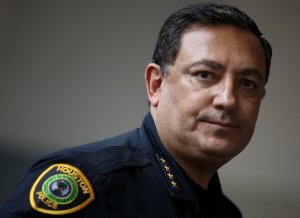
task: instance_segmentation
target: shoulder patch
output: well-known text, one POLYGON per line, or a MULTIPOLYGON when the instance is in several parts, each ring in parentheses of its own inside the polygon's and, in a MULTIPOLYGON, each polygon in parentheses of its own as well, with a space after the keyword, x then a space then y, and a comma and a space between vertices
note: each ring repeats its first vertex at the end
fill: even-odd
POLYGON ((83 173, 77 168, 73 166, 66 164, 59 163, 52 165, 45 170, 37 179, 34 183, 30 191, 30 203, 33 209, 40 212, 47 214, 56 215, 60 215, 69 214, 77 211, 83 208, 93 201, 95 197, 93 189, 89 181, 83 173))

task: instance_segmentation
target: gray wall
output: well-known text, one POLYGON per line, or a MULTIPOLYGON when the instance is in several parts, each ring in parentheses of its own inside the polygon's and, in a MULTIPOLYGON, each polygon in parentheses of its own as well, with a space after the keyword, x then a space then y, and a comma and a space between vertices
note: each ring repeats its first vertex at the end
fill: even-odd
MULTIPOLYGON (((137 127, 148 109, 143 77, 145 67, 150 60, 158 32, 163 22, 170 13, 188 3, 197 2, 176 0, 168 1, 107 1, 43 1, 37 0, 15 1, 1 0, 0 5, 0 57, 1 61, 0 76, 0 170, 2 177, 0 181, 0 201, 6 199, 13 191, 15 186, 29 166, 45 154, 62 148, 86 143, 109 137, 137 127)), ((298 83, 300 76, 298 64, 299 58, 299 38, 300 4, 298 0, 274 1, 233 1, 223 1, 234 4, 245 11, 255 19, 265 35, 273 45, 274 55, 270 79, 255 134, 252 141, 244 152, 221 169, 220 173, 224 191, 240 206, 246 218, 287 217, 300 217, 300 190, 299 159, 300 149, 298 137, 300 119, 298 113, 300 109, 299 99, 300 89, 298 83)))

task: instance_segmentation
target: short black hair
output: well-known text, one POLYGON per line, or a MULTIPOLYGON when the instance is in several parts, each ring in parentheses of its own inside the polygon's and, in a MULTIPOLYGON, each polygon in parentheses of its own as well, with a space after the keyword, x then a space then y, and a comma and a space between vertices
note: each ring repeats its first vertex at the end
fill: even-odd
POLYGON ((262 37, 262 34, 254 21, 245 13, 236 7, 228 5, 215 3, 210 3, 201 3, 193 5, 190 5, 175 12, 167 18, 167 19, 160 30, 152 59, 152 62, 159 65, 163 74, 166 75, 168 74, 167 66, 174 64, 181 42, 181 38, 185 30, 191 26, 202 27, 209 25, 213 25, 228 24, 244 28, 253 33, 259 40, 263 48, 265 54, 266 68, 266 79, 265 83, 267 83, 270 71, 272 52, 272 48, 270 44, 266 39, 262 37))

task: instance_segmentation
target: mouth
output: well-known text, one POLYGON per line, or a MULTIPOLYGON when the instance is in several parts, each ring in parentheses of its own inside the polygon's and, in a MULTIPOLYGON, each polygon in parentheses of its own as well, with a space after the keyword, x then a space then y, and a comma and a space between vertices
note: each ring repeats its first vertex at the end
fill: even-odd
POLYGON ((234 129, 238 129, 242 127, 235 122, 229 121, 225 122, 227 121, 211 120, 202 120, 202 122, 204 122, 210 125, 213 125, 221 128, 234 129))
POLYGON ((222 127, 233 128, 239 128, 239 126, 234 123, 229 122, 215 121, 206 121, 207 123, 220 126, 222 127))
POLYGON ((198 121, 199 121, 207 125, 208 128, 213 128, 226 131, 230 131, 240 129, 242 129, 243 125, 242 126, 243 122, 241 120, 234 116, 224 112, 222 114, 221 112, 215 113, 209 112, 211 113, 206 112, 208 113, 203 113, 198 116, 198 121))

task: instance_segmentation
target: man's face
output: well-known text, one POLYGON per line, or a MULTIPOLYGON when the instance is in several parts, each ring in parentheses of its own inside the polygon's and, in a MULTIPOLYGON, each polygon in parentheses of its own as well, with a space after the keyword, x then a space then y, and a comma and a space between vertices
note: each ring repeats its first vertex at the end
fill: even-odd
POLYGON ((200 156, 221 158, 228 160, 244 149, 253 135, 261 101, 264 95, 264 87, 266 72, 264 53, 258 39, 247 30, 229 25, 220 25, 218 26, 209 26, 196 30, 187 31, 183 34, 180 48, 174 64, 168 68, 169 75, 163 79, 160 88, 159 99, 154 117, 158 131, 163 143, 172 155, 189 158, 196 158, 200 156))

